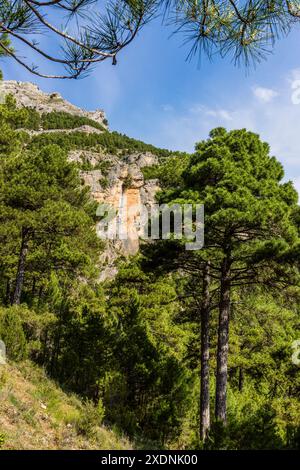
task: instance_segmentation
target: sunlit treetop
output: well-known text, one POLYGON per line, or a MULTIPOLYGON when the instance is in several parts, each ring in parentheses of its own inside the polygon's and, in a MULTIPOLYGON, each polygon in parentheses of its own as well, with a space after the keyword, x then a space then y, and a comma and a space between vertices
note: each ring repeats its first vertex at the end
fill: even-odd
POLYGON ((105 2, 101 0, 2 0, 0 4, 0 47, 2 54, 9 56, 20 65, 36 75, 48 78, 78 78, 83 76, 98 63, 108 59, 115 66, 119 52, 132 42, 143 27, 157 17, 161 16, 163 25, 172 26, 174 33, 182 33, 184 43, 190 44, 189 59, 204 54, 211 58, 216 54, 222 57, 231 55, 235 63, 240 63, 247 66, 254 65, 266 57, 272 50, 276 41, 287 35, 296 24, 300 22, 300 1, 276 0, 240 0, 109 0, 105 2), (55 63, 61 65, 61 72, 56 75, 51 75, 37 65, 42 58, 55 63), (24 56, 24 48, 36 54, 36 62, 32 64, 24 56), (45 32, 52 42, 51 52, 43 43, 45 32), (17 50, 22 43, 22 54, 17 50), (9 47, 8 38, 13 46, 9 47))

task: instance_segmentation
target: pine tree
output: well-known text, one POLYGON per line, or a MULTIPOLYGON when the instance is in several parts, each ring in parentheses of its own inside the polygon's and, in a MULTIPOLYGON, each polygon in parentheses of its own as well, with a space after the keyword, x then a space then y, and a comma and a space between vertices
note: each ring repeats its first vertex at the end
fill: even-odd
POLYGON ((94 223, 93 214, 95 207, 91 201, 88 192, 80 187, 80 182, 77 168, 72 164, 68 163, 66 154, 56 146, 49 146, 40 151, 32 152, 24 151, 19 155, 6 159, 2 166, 1 203, 1 233, 5 240, 13 245, 18 254, 8 252, 2 259, 2 268, 12 285, 11 274, 14 265, 16 272, 12 304, 20 304, 27 270, 38 274, 39 282, 43 284, 43 278, 47 279, 52 271, 61 272, 71 278, 83 272, 92 258, 95 263, 98 243, 93 225, 94 223), (16 235, 16 239, 11 240, 12 230, 16 235))
POLYGON ((297 203, 297 194, 291 183, 283 183, 283 166, 273 157, 269 156, 269 146, 261 141, 257 135, 245 130, 227 132, 220 127, 211 132, 209 139, 198 144, 187 168, 183 175, 184 184, 181 190, 169 191, 160 197, 162 202, 191 202, 205 204, 205 248, 200 256, 210 260, 210 276, 217 284, 219 291, 219 319, 216 386, 216 419, 226 423, 226 394, 228 374, 228 356, 230 316, 232 292, 240 286, 253 285, 258 283, 279 285, 287 275, 287 271, 278 269, 274 280, 274 273, 280 257, 298 242, 297 231, 292 219, 292 215, 297 203))

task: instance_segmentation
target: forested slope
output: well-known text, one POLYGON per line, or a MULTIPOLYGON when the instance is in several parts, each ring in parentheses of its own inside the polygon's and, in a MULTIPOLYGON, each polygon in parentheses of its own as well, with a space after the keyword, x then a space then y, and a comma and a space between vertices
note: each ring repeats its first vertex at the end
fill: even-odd
MULTIPOLYGON (((213 449, 283 449, 299 447, 300 417, 299 394, 299 367, 293 358, 295 340, 299 340, 299 209, 296 193, 291 183, 283 183, 283 166, 269 154, 269 147, 254 134, 245 130, 228 132, 224 129, 215 129, 207 141, 200 142, 192 155, 169 152, 97 127, 97 133, 78 129, 78 119, 61 113, 45 117, 31 110, 16 107, 11 97, 0 108, 0 337, 6 343, 8 358, 18 366, 0 366, 6 393, 5 368, 12 370, 17 382, 27 369, 38 375, 43 373, 24 362, 29 358, 70 394, 76 393, 83 400, 89 400, 89 412, 82 411, 87 418, 114 428, 122 435, 127 435, 135 447, 213 449), (205 203, 205 245, 202 250, 186 251, 183 241, 173 239, 141 244, 139 253, 133 257, 122 256, 115 260, 118 273, 114 278, 99 282, 99 272, 103 268, 99 256, 106 247, 95 235, 96 205, 80 177, 81 171, 108 171, 101 159, 125 158, 136 152, 149 152, 157 157, 157 164, 142 168, 145 179, 158 179, 161 190, 155 197, 164 204, 205 203), (102 156, 99 161, 70 161, 69 152, 84 150, 102 156), (61 131, 61 125, 76 132, 47 132, 50 127, 61 131), (29 133, 33 128, 42 129, 43 133, 29 133)), ((8 402, 0 430, 7 445, 19 446, 17 439, 12 445, 4 436, 11 431, 5 413, 10 414, 8 402)), ((69 426, 71 446, 101 446, 101 438, 91 443, 74 437, 69 426)), ((56 414, 56 406, 43 402, 41 387, 35 382, 34 388, 41 401, 56 414)), ((39 437, 28 442, 28 447, 49 445, 39 437)), ((34 412, 24 410, 31 420, 39 419, 34 412)), ((63 448, 67 443, 59 438, 55 448, 63 448)), ((110 434, 113 446, 123 445, 110 434)), ((64 417, 61 431, 70 423, 64 417)), ((20 398, 17 391, 17 400, 11 399, 17 408, 20 398)))

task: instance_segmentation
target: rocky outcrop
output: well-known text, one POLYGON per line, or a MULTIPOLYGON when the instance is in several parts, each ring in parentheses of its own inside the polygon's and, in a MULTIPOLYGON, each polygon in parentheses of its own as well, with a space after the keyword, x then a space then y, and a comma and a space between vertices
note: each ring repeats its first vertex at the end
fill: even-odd
MULTIPOLYGON (((117 213, 117 217, 125 232, 124 239, 117 241, 113 244, 118 253, 126 255, 133 255, 137 253, 139 248, 139 237, 141 233, 141 206, 144 205, 149 209, 155 202, 155 194, 159 188, 157 180, 151 180, 145 181, 141 169, 145 166, 149 166, 157 163, 157 157, 149 153, 135 153, 130 155, 109 160, 111 165, 108 173, 103 174, 102 170, 97 169, 102 162, 109 161, 102 157, 98 159, 96 152, 85 152, 84 159, 88 158, 90 162, 96 168, 88 171, 81 171, 81 176, 85 184, 90 187, 93 198, 99 203, 103 203, 111 205, 117 213)), ((82 156, 73 153, 70 158, 82 158, 82 156)))
POLYGON ((68 134, 76 132, 80 132, 88 134, 94 133, 99 134, 103 133, 104 131, 100 129, 93 127, 89 125, 81 125, 83 126, 73 128, 71 129, 48 129, 46 130, 42 129, 40 130, 22 129, 19 130, 25 130, 30 136, 34 136, 46 133, 64 133, 68 134))
POLYGON ((2 81, 0 84, 0 97, 3 101, 5 95, 9 94, 13 94, 19 107, 27 107, 36 109, 40 113, 49 113, 53 111, 62 112, 66 112, 75 115, 89 118, 95 121, 105 127, 107 127, 107 122, 104 111, 100 109, 93 111, 87 111, 77 107, 64 99, 62 97, 59 93, 46 93, 40 90, 38 86, 29 82, 9 81, 2 81))
POLYGON ((115 224, 121 226, 122 234, 126 231, 124 239, 105 240, 105 248, 100 257, 100 261, 102 266, 99 281, 113 278, 117 272, 116 261, 121 256, 135 255, 139 249, 142 217, 141 206, 145 205, 149 210, 155 202, 155 196, 159 188, 157 180, 149 180, 145 181, 141 169, 145 166, 157 164, 157 157, 149 153, 136 153, 121 157, 103 155, 90 151, 72 151, 69 156, 70 160, 79 162, 84 161, 89 163, 94 168, 80 173, 83 182, 90 187, 92 196, 99 204, 107 204, 116 210, 115 224), (109 170, 104 163, 109 162, 109 170), (105 171, 98 168, 105 166, 105 171))

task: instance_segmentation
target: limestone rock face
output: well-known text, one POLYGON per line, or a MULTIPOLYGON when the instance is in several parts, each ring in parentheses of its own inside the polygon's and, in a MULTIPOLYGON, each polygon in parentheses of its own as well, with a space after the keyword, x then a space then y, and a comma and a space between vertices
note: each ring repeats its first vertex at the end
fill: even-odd
POLYGON ((116 252, 123 255, 133 255, 137 253, 139 249, 139 239, 142 232, 141 224, 145 215, 141 212, 143 204, 148 210, 155 202, 155 195, 159 188, 157 180, 151 180, 145 181, 141 168, 157 163, 157 157, 149 153, 136 153, 121 157, 102 157, 93 152, 84 152, 84 157, 77 152, 70 153, 70 159, 77 161, 83 158, 87 159, 97 169, 105 160, 111 164, 107 174, 103 174, 101 170, 96 169, 85 171, 81 171, 81 177, 86 185, 90 187, 93 198, 100 204, 107 204, 114 208, 116 215, 116 227, 119 227, 122 234, 120 241, 118 232, 118 239, 109 242, 109 250, 105 251, 103 257, 109 263, 115 260, 112 251, 116 252))
POLYGON ((149 180, 145 181, 141 169, 144 166, 157 163, 157 157, 151 154, 137 153, 122 157, 100 155, 94 152, 85 151, 81 153, 77 151, 70 153, 70 160, 79 161, 83 158, 96 168, 105 162, 109 162, 110 166, 109 170, 104 172, 98 169, 94 169, 80 172, 81 177, 85 184, 90 187, 92 196, 98 203, 108 205, 115 210, 115 227, 117 231, 117 238, 106 240, 104 250, 100 257, 102 267, 99 281, 114 278, 117 272, 116 261, 120 256, 134 255, 138 253, 141 233, 141 224, 144 219, 141 210, 143 205, 149 209, 155 202, 155 195, 159 189, 158 180, 149 180))
MULTIPOLYGON (((90 187, 92 196, 98 203, 108 205, 114 209, 115 215, 113 226, 117 232, 117 238, 105 240, 105 248, 99 259, 102 265, 99 281, 114 278, 117 272, 116 261, 121 256, 135 255, 139 251, 140 237, 142 233, 142 223, 146 218, 141 208, 146 207, 149 212, 156 201, 155 196, 159 189, 158 180, 154 179, 145 181, 141 169, 145 163, 156 163, 157 159, 154 155, 147 154, 133 154, 123 157, 107 156, 103 157, 94 152, 81 152, 87 160, 96 168, 105 161, 110 163, 110 168, 107 173, 97 169, 88 170, 79 172, 84 183, 90 187)), ((78 151, 70 153, 70 159, 79 161, 82 157, 78 151)))
POLYGON ((135 164, 138 168, 141 168, 158 164, 158 158, 150 152, 146 152, 144 153, 136 153, 132 154, 127 157, 127 163, 131 165, 131 164, 135 164))
MULTIPOLYGON (((146 217, 142 210, 143 205, 149 210, 155 202, 155 196, 159 188, 157 180, 144 180, 142 168, 158 164, 158 157, 148 151, 143 153, 137 152, 118 155, 107 154, 102 148, 94 150, 78 149, 69 152, 69 160, 78 164, 82 168, 80 175, 82 183, 90 187, 92 197, 100 205, 104 204, 113 208, 115 212, 114 222, 116 226, 118 234, 117 238, 104 240, 105 247, 100 256, 101 272, 99 280, 113 278, 117 273, 116 261, 119 256, 135 255, 139 249, 139 239, 142 232, 141 223, 146 217)), ((30 107, 41 113, 49 113, 53 111, 63 111, 71 114, 90 118, 106 127, 107 123, 103 110, 89 111, 83 110, 66 101, 57 93, 48 94, 43 92, 34 84, 14 81, 2 81, 0 85, 0 102, 6 94, 14 94, 18 107, 30 107)), ((31 135, 47 132, 72 132, 77 131, 89 133, 98 133, 103 131, 89 126, 82 126, 77 129, 65 129, 30 131, 31 135)))
POLYGON ((89 118, 101 124, 102 126, 107 127, 107 123, 104 111, 103 110, 87 111, 79 108, 65 100, 62 97, 59 93, 45 93, 40 90, 37 85, 29 82, 9 81, 4 81, 0 83, 0 97, 3 101, 5 95, 12 94, 15 96, 18 106, 23 107, 35 108, 39 113, 49 113, 53 111, 66 112, 75 115, 89 118))

